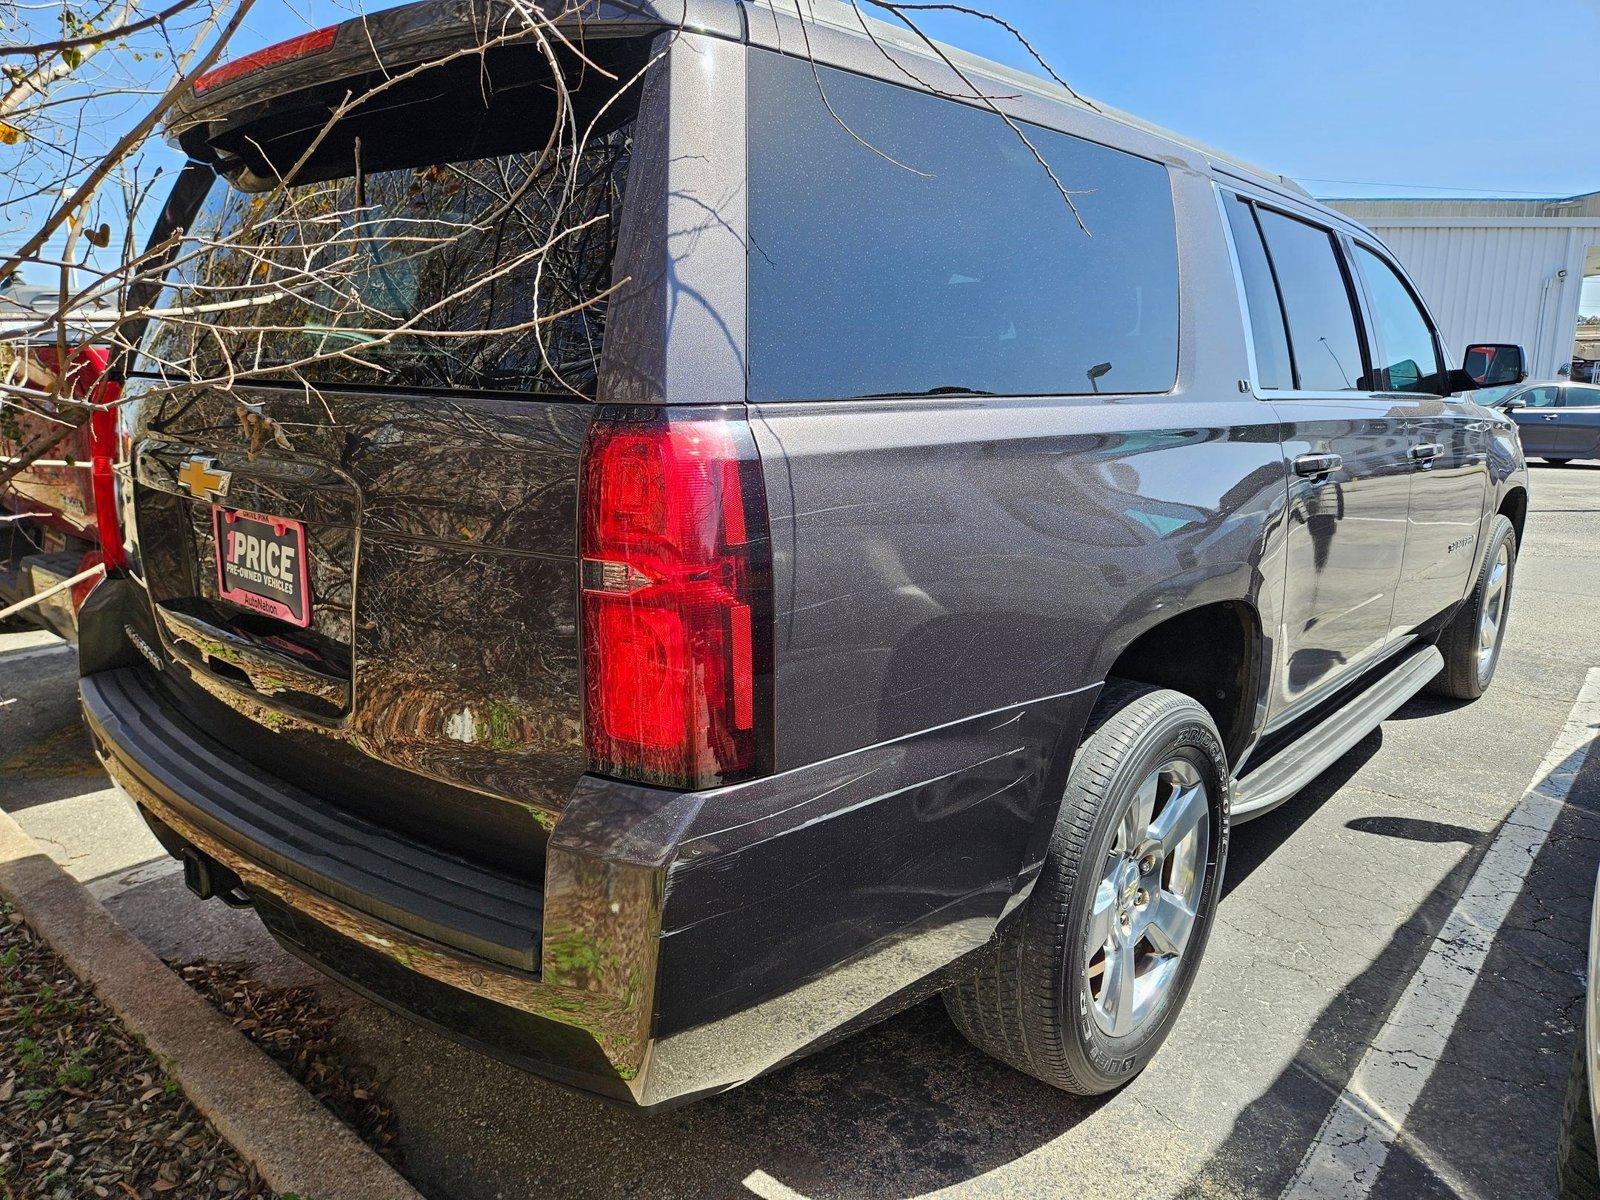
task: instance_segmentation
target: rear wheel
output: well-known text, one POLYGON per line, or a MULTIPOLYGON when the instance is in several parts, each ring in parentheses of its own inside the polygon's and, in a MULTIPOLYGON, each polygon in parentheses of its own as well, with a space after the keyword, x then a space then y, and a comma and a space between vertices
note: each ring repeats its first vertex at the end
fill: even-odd
POLYGON ((973 977, 945 991, 945 1004, 961 1033, 987 1054, 1065 1091, 1088 1095, 1111 1091, 1140 1072, 1161 1046, 1191 986, 1211 926, 1226 847, 1226 758, 1207 710, 1187 695, 1115 679, 1108 684, 1076 754, 1045 863, 1028 900, 997 935, 973 977))
POLYGON ((1486 691, 1493 678, 1501 651, 1509 611, 1517 552, 1517 537, 1510 520, 1498 514, 1491 524, 1485 557, 1470 595, 1439 638, 1438 646, 1445 660, 1444 670, 1431 682, 1431 691, 1456 699, 1476 699, 1486 691))

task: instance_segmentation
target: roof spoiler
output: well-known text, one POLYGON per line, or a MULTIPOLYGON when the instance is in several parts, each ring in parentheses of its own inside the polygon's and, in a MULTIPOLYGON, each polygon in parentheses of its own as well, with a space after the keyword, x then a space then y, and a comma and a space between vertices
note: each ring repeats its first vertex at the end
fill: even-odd
MULTIPOLYGON (((286 95, 337 80, 440 60, 455 53, 495 43, 510 44, 531 39, 535 32, 521 8, 504 0, 422 0, 344 21, 244 55, 206 73, 174 106, 164 128, 167 137, 197 158, 205 157, 198 141, 212 122, 245 120, 286 95)), ((736 38, 743 36, 736 4, 712 5, 687 0, 529 0, 573 41, 638 36, 671 28, 689 28, 736 38)))

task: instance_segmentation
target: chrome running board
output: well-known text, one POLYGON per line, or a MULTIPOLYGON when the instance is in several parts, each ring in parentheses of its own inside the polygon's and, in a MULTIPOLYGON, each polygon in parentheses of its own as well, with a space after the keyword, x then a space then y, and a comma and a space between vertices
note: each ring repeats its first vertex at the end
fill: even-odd
POLYGON ((1439 649, 1430 646, 1408 658, 1395 669, 1235 783, 1230 819, 1234 825, 1264 814, 1289 799, 1362 740, 1373 729, 1416 694, 1445 667, 1439 649))

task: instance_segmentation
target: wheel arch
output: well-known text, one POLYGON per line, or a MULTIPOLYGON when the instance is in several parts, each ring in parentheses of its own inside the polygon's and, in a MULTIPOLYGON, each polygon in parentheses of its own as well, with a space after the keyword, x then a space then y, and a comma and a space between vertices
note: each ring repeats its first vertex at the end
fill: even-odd
POLYGON ((1524 528, 1528 507, 1528 493, 1526 488, 1519 484, 1512 484, 1506 488, 1498 504, 1497 513, 1506 516, 1510 521, 1516 535, 1518 548, 1522 545, 1524 528))
POLYGON ((1185 693, 1203 705, 1216 723, 1230 764, 1237 763, 1255 735, 1264 688, 1266 644, 1260 612, 1250 600, 1241 597, 1201 603, 1147 624, 1117 648, 1104 672, 1104 678, 1124 678, 1185 693))

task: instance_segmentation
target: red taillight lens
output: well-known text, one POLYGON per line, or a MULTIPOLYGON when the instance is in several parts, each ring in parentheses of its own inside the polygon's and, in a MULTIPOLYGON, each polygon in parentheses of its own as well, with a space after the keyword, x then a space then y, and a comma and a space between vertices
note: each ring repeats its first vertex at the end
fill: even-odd
POLYGON ((196 93, 203 92, 257 70, 286 61, 323 51, 332 45, 339 26, 334 25, 296 37, 241 57, 205 73, 196 80, 194 87, 196 93))
MULTIPOLYGON (((120 569, 127 565, 119 512, 119 504, 114 471, 121 441, 118 435, 118 415, 116 407, 96 407, 90 415, 90 469, 94 508, 103 562, 107 569, 120 569)), ((90 394, 97 405, 114 406, 120 398, 121 384, 108 380, 97 384, 90 394)))
POLYGON ((104 347, 84 346, 74 349, 69 357, 72 392, 96 405, 89 416, 90 479, 97 529, 100 540, 100 557, 107 569, 118 569, 126 566, 114 474, 119 448, 117 404, 120 398, 121 383, 104 377, 109 364, 109 351, 104 347))
MULTIPOLYGON (((103 573, 78 582, 69 590, 74 613, 80 610, 89 593, 103 577, 103 573)), ((103 554, 98 550, 93 550, 86 553, 80 560, 77 566, 76 573, 80 574, 104 563, 103 554)))
POLYGON ((111 359, 108 347, 87 345, 69 348, 65 372, 59 370, 57 348, 52 346, 38 347, 36 354, 42 366, 65 377, 61 391, 67 396, 99 406, 92 410, 88 419, 91 494, 101 546, 101 560, 109 570, 126 567, 114 473, 120 445, 116 405, 120 399, 121 383, 104 378, 111 359))
POLYGON ((619 419, 600 417, 591 424, 584 452, 581 507, 582 599, 586 740, 592 771, 673 786, 702 788, 746 777, 767 767, 770 754, 771 648, 770 540, 759 457, 743 415, 671 414, 644 408, 619 419))

